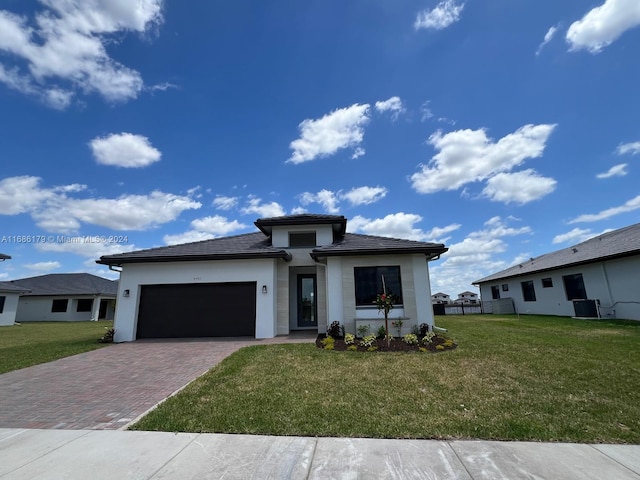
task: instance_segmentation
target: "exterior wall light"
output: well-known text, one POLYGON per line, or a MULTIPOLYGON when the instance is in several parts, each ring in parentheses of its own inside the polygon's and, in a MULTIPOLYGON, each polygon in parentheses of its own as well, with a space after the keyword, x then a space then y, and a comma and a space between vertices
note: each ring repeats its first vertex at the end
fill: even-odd
POLYGON ((265 294, 267 293, 267 287, 268 286, 264 285, 262 287, 262 293, 265 294))
POLYGON ((123 292, 123 296, 125 297, 129 297, 130 295, 130 291, 129 289, 125 289, 123 292))

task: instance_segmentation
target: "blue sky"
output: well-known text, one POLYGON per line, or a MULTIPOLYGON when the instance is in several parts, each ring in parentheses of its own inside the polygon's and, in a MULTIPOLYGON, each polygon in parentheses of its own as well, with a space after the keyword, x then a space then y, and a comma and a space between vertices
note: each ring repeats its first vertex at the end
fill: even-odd
POLYGON ((515 2, 511 0, 366 0, 190 2, 151 0, 5 0, 0 11, 0 251, 13 257, 0 265, 0 281, 47 273, 84 271, 114 278, 114 273, 94 263, 99 255, 255 231, 256 218, 306 212, 346 215, 352 232, 446 243, 450 251, 431 265, 432 289, 453 295, 475 289, 470 282, 531 257, 574 244, 606 231, 637 223, 640 206, 640 94, 640 4, 635 0, 547 0, 515 2))

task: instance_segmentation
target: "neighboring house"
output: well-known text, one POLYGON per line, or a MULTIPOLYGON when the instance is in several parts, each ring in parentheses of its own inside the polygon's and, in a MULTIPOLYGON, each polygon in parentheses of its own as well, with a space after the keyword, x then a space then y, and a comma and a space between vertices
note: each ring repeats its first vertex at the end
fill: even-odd
POLYGON ((607 317, 640 320, 640 224, 636 224, 597 236, 577 245, 540 256, 474 282, 479 285, 483 299, 512 298, 517 312, 523 313, 586 317, 603 316, 607 317))
POLYGON ((442 244, 438 244, 346 233, 347 220, 343 216, 303 214, 259 219, 255 222, 258 232, 197 242, 104 256, 96 262, 121 270, 115 323, 116 341, 130 341, 140 338, 170 337, 241 336, 265 338, 288 334, 294 330, 311 330, 325 333, 329 323, 337 321, 353 334, 361 322, 376 326, 383 318, 374 305, 376 294, 382 291, 382 275, 388 289, 400 299, 391 313, 395 317, 402 317, 408 327, 422 323, 434 324, 430 301, 430 285, 427 263, 448 250, 442 244))
POLYGON ((438 293, 431 295, 431 300, 432 304, 450 304, 451 300, 449 295, 441 292, 438 292, 438 293))
POLYGON ((16 322, 45 321, 83 321, 114 318, 114 306, 117 290, 117 282, 86 273, 67 273, 65 274, 50 274, 10 281, 12 285, 30 290, 30 292, 22 295, 19 300, 16 317, 16 322))
POLYGON ((477 293, 466 291, 458 294, 458 298, 454 302, 455 304, 460 305, 479 304, 479 298, 477 293))

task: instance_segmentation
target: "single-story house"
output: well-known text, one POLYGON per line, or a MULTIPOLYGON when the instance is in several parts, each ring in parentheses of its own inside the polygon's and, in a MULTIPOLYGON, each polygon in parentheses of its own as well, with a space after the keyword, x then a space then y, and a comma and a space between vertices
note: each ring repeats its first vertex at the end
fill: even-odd
POLYGON ((16 315, 19 299, 20 296, 29 292, 29 290, 15 285, 9 282, 0 282, 0 326, 13 325, 16 321, 16 315))
POLYGON ((640 320, 640 223, 597 236, 574 246, 545 254, 473 282, 480 286, 482 301, 511 298, 518 313, 526 313, 564 316, 617 318, 640 320))
POLYGON ((114 305, 117 292, 117 281, 110 280, 86 273, 65 273, 61 274, 50 274, 14 280, 9 283, 30 291, 20 296, 15 322, 46 321, 85 321, 102 319, 113 320, 115 310, 114 305))
POLYGON ((191 243, 103 256, 96 262, 121 272, 115 321, 115 341, 131 341, 142 338, 239 336, 269 338, 296 330, 310 330, 325 333, 330 322, 337 321, 354 334, 359 324, 370 324, 373 330, 384 321, 374 304, 376 294, 382 291, 382 275, 388 290, 399 298, 391 315, 405 319, 405 329, 421 323, 433 324, 428 262, 438 257, 448 249, 439 244, 347 233, 345 216, 301 214, 259 219, 255 222, 258 232, 191 243))

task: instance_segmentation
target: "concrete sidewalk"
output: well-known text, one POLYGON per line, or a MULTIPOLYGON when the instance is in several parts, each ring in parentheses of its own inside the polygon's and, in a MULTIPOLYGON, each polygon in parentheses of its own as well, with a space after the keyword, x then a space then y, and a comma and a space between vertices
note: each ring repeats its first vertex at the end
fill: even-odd
POLYGON ((292 437, 123 431, 0 429, 0 478, 5 479, 222 479, 464 479, 519 479, 587 480, 591 479, 640 480, 640 445, 597 445, 519 442, 409 440, 292 437))

